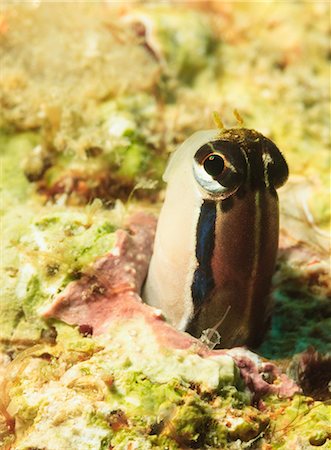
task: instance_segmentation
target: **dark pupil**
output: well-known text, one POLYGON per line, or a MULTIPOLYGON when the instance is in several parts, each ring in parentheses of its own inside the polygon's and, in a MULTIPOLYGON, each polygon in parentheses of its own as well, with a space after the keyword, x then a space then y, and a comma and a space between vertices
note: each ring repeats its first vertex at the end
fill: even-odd
POLYGON ((222 157, 218 155, 209 155, 205 160, 203 164, 205 170, 210 176, 215 177, 221 174, 224 168, 224 161, 222 157))

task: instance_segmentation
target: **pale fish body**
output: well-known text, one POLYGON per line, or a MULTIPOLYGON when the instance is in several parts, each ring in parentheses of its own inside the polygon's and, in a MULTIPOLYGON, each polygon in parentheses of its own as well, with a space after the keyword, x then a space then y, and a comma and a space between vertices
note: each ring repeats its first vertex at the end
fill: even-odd
POLYGON ((277 147, 270 140, 253 130, 239 129, 198 131, 184 142, 171 158, 164 176, 167 186, 165 200, 159 217, 153 253, 143 294, 147 303, 162 310, 168 320, 178 329, 188 331, 199 338, 203 330, 210 328, 218 329, 223 347, 246 344, 254 346, 261 341, 270 317, 271 307, 268 295, 277 253, 279 226, 278 197, 275 189, 283 184, 288 176, 287 164, 277 147))

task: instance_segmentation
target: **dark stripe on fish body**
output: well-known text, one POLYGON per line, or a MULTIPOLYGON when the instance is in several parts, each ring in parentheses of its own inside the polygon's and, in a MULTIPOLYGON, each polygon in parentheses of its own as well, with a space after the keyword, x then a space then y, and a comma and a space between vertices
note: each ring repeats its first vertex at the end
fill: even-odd
POLYGON ((224 213, 225 213, 231 210, 234 204, 234 199, 231 197, 228 198, 223 200, 220 203, 221 212, 224 213))
POLYGON ((194 308, 195 310, 201 307, 204 302, 208 297, 209 294, 215 286, 215 285, 211 263, 215 244, 215 233, 216 211, 216 204, 214 201, 206 200, 202 204, 197 226, 196 241, 196 259, 198 265, 194 273, 191 289, 194 308))

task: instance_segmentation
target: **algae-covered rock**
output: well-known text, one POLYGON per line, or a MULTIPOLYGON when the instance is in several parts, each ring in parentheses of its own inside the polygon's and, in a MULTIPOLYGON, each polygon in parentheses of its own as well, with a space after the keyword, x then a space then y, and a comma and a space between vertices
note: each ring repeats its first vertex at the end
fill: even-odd
POLYGON ((45 323, 40 317, 40 309, 46 305, 73 279, 80 277, 81 270, 88 270, 88 265, 98 257, 110 251, 114 242, 114 232, 118 221, 116 212, 111 215, 102 209, 97 201, 82 211, 72 208, 57 206, 53 208, 31 203, 28 207, 20 203, 3 212, 3 218, 5 223, 6 239, 2 241, 3 256, 2 260, 3 292, 1 303, 1 340, 38 340, 42 329, 46 327, 45 323))
MULTIPOLYGON (((330 407, 299 395, 289 400, 267 395, 257 408, 250 406, 250 395, 238 376, 236 367, 232 364, 228 369, 229 375, 232 366, 232 377, 223 378, 223 365, 229 365, 229 357, 225 355, 213 361, 215 375, 202 380, 200 374, 208 374, 211 362, 210 358, 196 356, 199 373, 191 373, 189 367, 185 367, 185 359, 192 354, 190 350, 175 351, 158 356, 156 365, 151 364, 157 353, 155 339, 146 328, 143 333, 137 321, 132 323, 127 332, 127 340, 123 339, 123 327, 113 328, 108 336, 102 335, 97 338, 82 336, 79 331, 61 323, 53 323, 58 333, 56 345, 39 345, 25 351, 9 365, 5 381, 3 401, 10 416, 15 418, 16 438, 12 448, 21 449, 42 446, 48 449, 69 448, 125 448, 131 443, 136 448, 164 448, 175 449, 184 447, 195 448, 251 448, 266 448, 267 443, 271 443, 273 448, 294 448, 299 442, 307 446, 318 440, 327 442, 330 407)), ((7 436, 7 442, 11 442, 11 437, 7 436)))
POLYGON ((45 2, 4 3, 0 16, 1 77, 0 84, 1 221, 0 386, 0 444, 6 449, 28 450, 213 449, 330 449, 328 366, 330 306, 329 248, 328 231, 330 220, 329 183, 329 79, 328 4, 319 2, 283 3, 274 1, 259 5, 233 2, 139 4, 115 3, 58 4, 45 2), (258 352, 281 366, 302 388, 304 396, 297 385, 272 364, 243 349, 213 351, 203 343, 170 328, 159 311, 146 310, 138 295, 151 246, 153 226, 147 232, 149 243, 144 252, 139 245, 139 232, 125 221, 136 209, 159 211, 163 195, 161 178, 169 152, 195 131, 213 127, 212 111, 219 110, 226 125, 234 124, 233 109, 239 109, 247 127, 257 129, 275 141, 289 162, 291 179, 280 195, 281 215, 280 251, 272 291, 275 306, 271 328, 258 352), (126 260, 120 252, 126 249, 133 254, 126 260))

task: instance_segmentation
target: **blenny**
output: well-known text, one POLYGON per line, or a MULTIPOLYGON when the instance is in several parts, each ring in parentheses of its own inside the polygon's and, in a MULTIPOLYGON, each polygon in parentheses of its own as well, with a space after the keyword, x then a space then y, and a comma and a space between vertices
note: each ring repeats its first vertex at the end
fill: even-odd
POLYGON ((254 130, 243 128, 199 131, 186 140, 172 156, 164 175, 167 186, 165 199, 158 221, 153 253, 142 298, 149 304, 161 309, 168 320, 178 329, 186 331, 199 338, 203 331, 210 328, 217 330, 220 334, 222 347, 246 344, 253 347, 260 343, 270 320, 272 306, 269 294, 271 280, 274 270, 278 245, 279 223, 279 210, 276 189, 285 183, 288 177, 288 166, 277 146, 269 139, 254 130))

